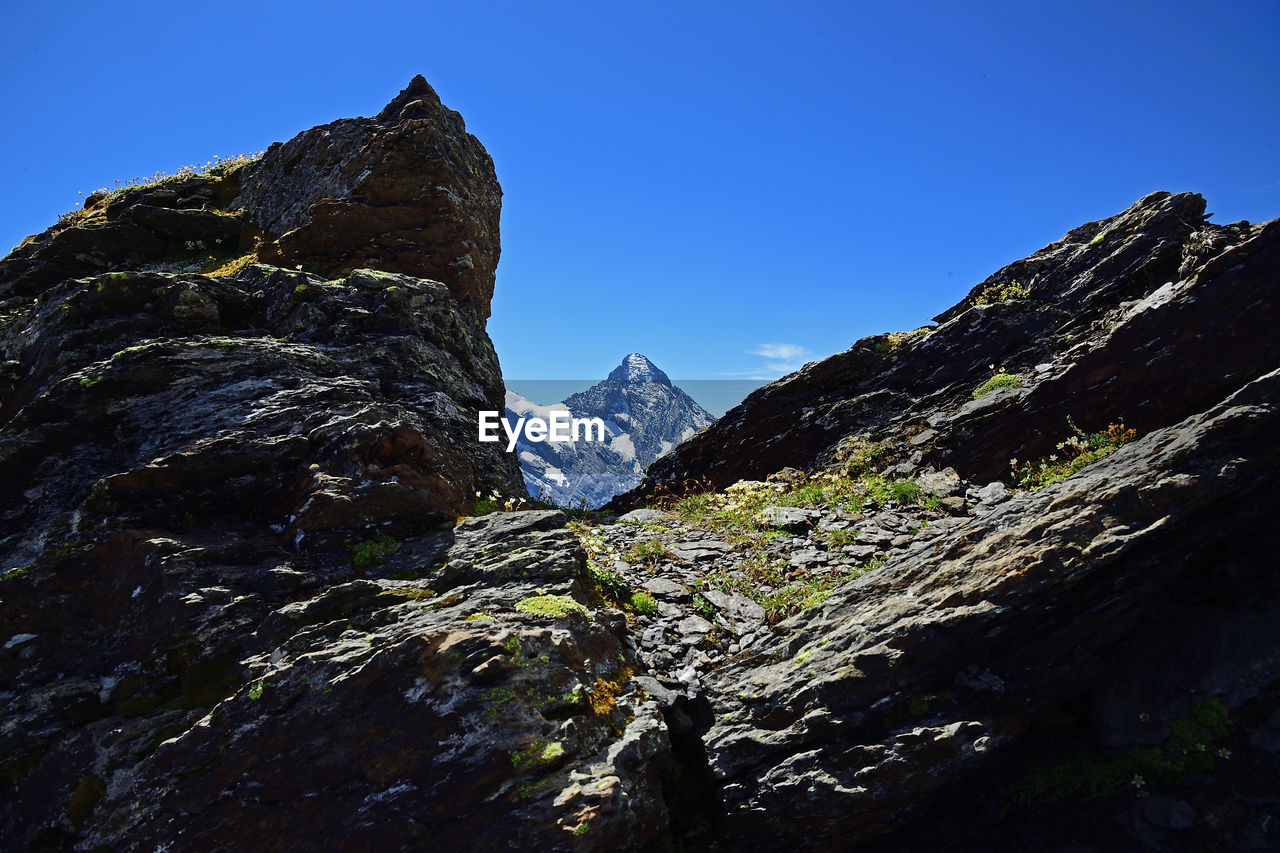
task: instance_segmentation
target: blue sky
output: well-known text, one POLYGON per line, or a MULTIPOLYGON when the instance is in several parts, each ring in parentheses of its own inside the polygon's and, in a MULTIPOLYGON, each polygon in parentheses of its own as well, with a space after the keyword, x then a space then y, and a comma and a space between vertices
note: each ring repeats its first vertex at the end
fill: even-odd
POLYGON ((492 153, 504 188, 503 251, 490 330, 508 377, 601 378, 629 352, 642 351, 673 378, 770 377, 841 349, 865 334, 919 327, 1003 264, 1029 254, 1082 222, 1112 215, 1153 189, 1201 191, 1219 223, 1280 216, 1280 3, 1266 2, 877 3, 837 2, 419 3, 8 4, 0 53, 0 101, 8 131, 0 136, 0 243, 10 247, 77 204, 78 191, 265 146, 335 117, 372 114, 421 72, 492 153))

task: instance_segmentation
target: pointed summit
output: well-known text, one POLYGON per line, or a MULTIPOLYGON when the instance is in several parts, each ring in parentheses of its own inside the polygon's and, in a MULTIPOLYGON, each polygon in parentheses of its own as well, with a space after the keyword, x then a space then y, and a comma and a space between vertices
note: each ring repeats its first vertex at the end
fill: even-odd
POLYGON ((417 103, 426 104, 418 112, 424 112, 431 108, 438 108, 442 106, 439 96, 423 76, 418 73, 410 82, 379 114, 376 120, 383 122, 390 122, 406 116, 402 116, 402 112, 411 104, 417 103))
POLYGON ((633 353, 626 356, 620 365, 607 376, 608 381, 627 383, 656 383, 670 387, 671 383, 669 377, 642 354, 633 353))

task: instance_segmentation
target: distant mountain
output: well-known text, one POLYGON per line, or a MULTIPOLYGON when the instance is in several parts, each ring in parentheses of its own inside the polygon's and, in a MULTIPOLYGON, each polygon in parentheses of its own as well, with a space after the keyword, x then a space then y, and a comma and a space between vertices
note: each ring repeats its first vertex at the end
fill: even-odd
POLYGON ((507 420, 514 426, 521 417, 549 419, 552 410, 567 410, 573 418, 600 418, 606 426, 605 441, 531 442, 521 434, 516 446, 529 494, 568 506, 585 502, 594 508, 639 484, 648 465, 715 419, 684 391, 673 385, 667 375, 642 354, 632 353, 599 384, 553 405, 539 405, 509 390, 506 396, 507 420))

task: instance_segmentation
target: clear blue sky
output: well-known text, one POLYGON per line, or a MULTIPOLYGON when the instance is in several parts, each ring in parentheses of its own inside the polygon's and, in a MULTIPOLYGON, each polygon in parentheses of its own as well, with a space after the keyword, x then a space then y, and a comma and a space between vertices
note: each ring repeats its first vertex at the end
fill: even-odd
POLYGON ((416 74, 422 72, 492 153, 505 191, 502 258, 490 330, 508 377, 601 378, 630 351, 643 352, 672 377, 772 376, 809 358, 837 352, 865 334, 920 326, 1001 265, 1029 254, 1082 222, 1111 215, 1154 189, 1201 191, 1219 222, 1280 216, 1280 3, 1259 2, 847 2, 417 2, 408 3, 6 3, 0 58, 0 103, 7 131, 0 136, 0 243, 10 247, 75 205, 78 194, 123 179, 255 149, 338 117, 374 114, 416 74))

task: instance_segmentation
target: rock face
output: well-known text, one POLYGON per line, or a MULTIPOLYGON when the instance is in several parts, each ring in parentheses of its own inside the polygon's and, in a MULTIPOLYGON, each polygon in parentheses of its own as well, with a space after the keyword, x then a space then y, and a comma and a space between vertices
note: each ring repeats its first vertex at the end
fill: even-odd
MULTIPOLYGON (((623 623, 592 612, 582 549, 557 512, 490 514, 383 561, 378 574, 417 575, 414 580, 357 579, 313 591, 245 628, 247 681, 193 726, 184 727, 174 713, 168 739, 110 781, 78 844, 148 850, 168 843, 189 850, 244 850, 247 829, 257 826, 265 846, 293 849, 367 849, 370 839, 394 849, 421 846, 461 850, 522 848, 608 850, 611 838, 630 838, 638 847, 657 842, 669 820, 660 787, 669 745, 656 701, 644 698, 630 678, 636 664, 620 643, 623 623), (560 609, 525 613, 512 608, 524 602, 553 603, 560 609)), ((90 725, 87 729, 110 741, 140 737, 133 729, 123 735, 90 725)))
POLYGON ((713 417, 642 354, 632 352, 603 381, 552 406, 538 406, 512 392, 508 392, 506 417, 513 425, 521 415, 533 414, 545 418, 549 409, 563 409, 580 418, 599 418, 606 424, 606 442, 559 443, 519 441, 518 448, 523 473, 530 495, 543 497, 563 506, 576 506, 583 502, 594 508, 637 485, 651 463, 712 422, 713 417))
POLYGON ((905 554, 839 589, 818 608, 780 625, 779 637, 717 671, 708 687, 717 715, 705 739, 712 767, 722 784, 729 845, 760 842, 817 850, 848 847, 904 827, 920 849, 938 833, 912 826, 934 794, 963 797, 969 806, 965 849, 1011 849, 1019 843, 1046 850, 1017 821, 1002 827, 987 797, 1014 808, 1022 775, 1061 758, 1064 740, 1126 748, 1163 743, 1197 703, 1216 697, 1231 709, 1274 691, 1280 672, 1280 592, 1274 561, 1263 554, 1264 521, 1280 504, 1275 443, 1267 438, 1280 424, 1280 371, 1272 371, 1205 412, 1143 438, 1053 487, 1014 496, 949 535, 920 541, 905 554), (942 787, 998 764, 1006 771, 978 795, 942 787), (1059 740, 1054 750, 1043 748, 1046 735, 1059 740))
MULTIPOLYGON (((355 623, 369 644, 360 652, 375 669, 382 641, 371 637, 379 625, 399 624, 395 604, 428 599, 424 585, 393 583, 407 594, 380 595, 378 560, 397 547, 423 558, 398 570, 422 578, 437 553, 433 534, 472 509, 477 491, 523 492, 515 457, 475 441, 476 411, 497 408, 503 395, 499 365, 484 327, 496 258, 499 193, 488 156, 418 79, 378 117, 310 131, 260 160, 90 198, 84 210, 24 244, 0 264, 0 394, 0 566, 3 775, 7 788, 0 824, 7 846, 66 847, 97 837, 120 847, 164 846, 175 809, 198 810, 216 799, 210 749, 240 767, 233 745, 259 743, 218 714, 266 683, 295 633, 355 623), (412 241, 391 239, 387 216, 407 223, 422 217, 412 241), (312 257, 303 248, 315 223, 325 223, 324 251, 312 257), (178 767, 192 791, 159 797, 178 767), (316 165, 323 138, 332 142, 333 172, 316 165)), ((394 786, 373 746, 389 731, 370 728, 350 742, 349 761, 323 784, 341 786, 356 802, 394 786)), ((588 692, 598 677, 615 678, 619 665, 616 636, 591 628, 590 651, 567 651, 588 692)), ((476 622, 397 653, 413 656, 454 644, 476 622)), ((210 845, 231 844, 230 812, 207 827, 210 845)), ((596 743, 586 730, 556 766, 571 766, 596 743)), ((285 729, 270 729, 278 739, 259 757, 288 753, 285 729)), ((586 698, 558 712, 557 726, 577 715, 586 698)), ((280 764, 271 779, 295 780, 297 768, 280 764)), ((312 737, 340 739, 319 717, 312 737)))

